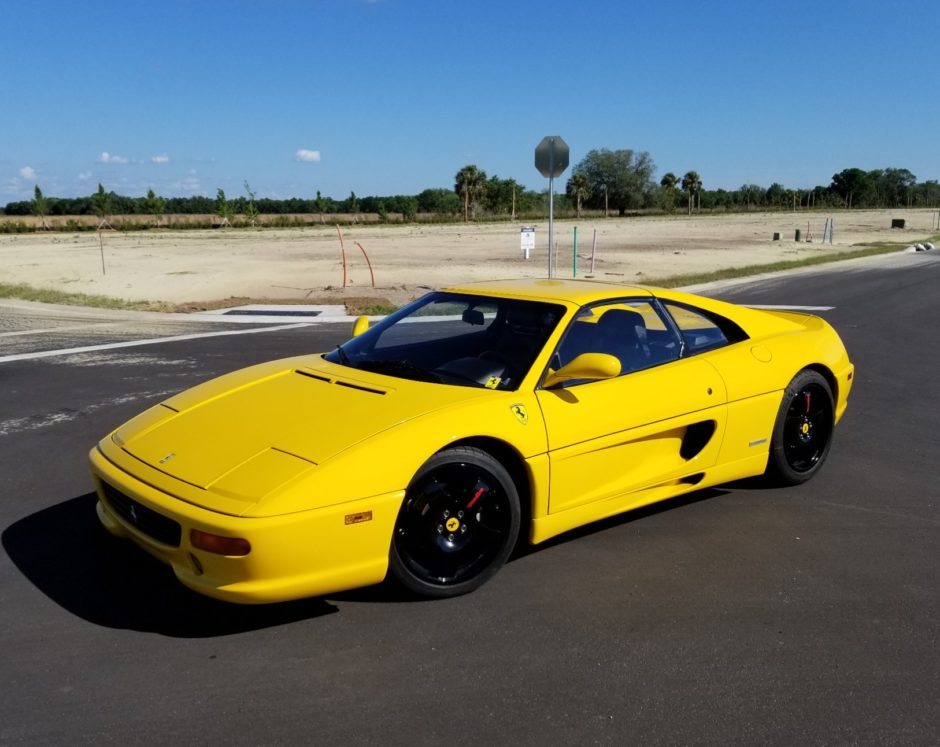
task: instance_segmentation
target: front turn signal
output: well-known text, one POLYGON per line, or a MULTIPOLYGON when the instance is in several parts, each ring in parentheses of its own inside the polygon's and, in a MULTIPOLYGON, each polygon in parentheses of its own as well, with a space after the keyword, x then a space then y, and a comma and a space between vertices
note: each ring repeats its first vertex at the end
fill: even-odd
POLYGON ((221 536, 195 529, 190 531, 190 540, 193 547, 216 554, 228 556, 244 556, 250 554, 251 546, 247 539, 242 538, 221 536))

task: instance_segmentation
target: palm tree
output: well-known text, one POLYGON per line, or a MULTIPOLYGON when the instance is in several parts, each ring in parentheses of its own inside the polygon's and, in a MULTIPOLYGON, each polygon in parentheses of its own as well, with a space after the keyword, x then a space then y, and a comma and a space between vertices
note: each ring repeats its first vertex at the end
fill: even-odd
POLYGON ((475 166, 471 164, 464 167, 455 175, 455 192, 463 198, 464 206, 465 222, 469 222, 470 203, 476 201, 486 182, 486 173, 475 166))
POLYGON ((674 203, 676 187, 678 183, 678 178, 673 172, 667 172, 660 181, 660 185, 663 189, 664 195, 664 207, 668 212, 672 212, 674 203))
POLYGON ((577 218, 581 218, 582 202, 591 196, 591 192, 589 180, 583 172, 575 171, 567 182, 566 191, 567 195, 576 201, 577 218))
POLYGON ((684 176, 681 183, 682 189, 688 193, 688 211, 691 216, 694 202, 694 198, 699 192, 702 186, 702 181, 699 175, 696 171, 688 171, 684 176))

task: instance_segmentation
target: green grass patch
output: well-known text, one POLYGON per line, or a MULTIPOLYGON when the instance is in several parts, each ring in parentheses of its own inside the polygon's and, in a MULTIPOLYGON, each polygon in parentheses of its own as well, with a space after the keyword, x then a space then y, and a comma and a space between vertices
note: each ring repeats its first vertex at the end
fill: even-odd
POLYGON ((153 308, 153 303, 146 301, 132 301, 94 294, 72 293, 57 290, 42 288, 38 288, 22 283, 14 284, 0 283, 0 298, 14 298, 22 300, 54 304, 81 306, 100 308, 142 310, 153 308))
MULTIPOLYGON (((884 243, 864 246, 844 252, 836 252, 793 260, 786 260, 770 263, 722 269, 710 272, 670 276, 650 279, 644 278, 642 283, 646 285, 670 288, 693 285, 698 285, 721 280, 738 278, 799 268, 833 263, 846 260, 898 252, 904 249, 909 244, 884 243)), ((940 236, 934 236, 929 241, 936 243, 940 236)))
POLYGON ((361 306, 353 309, 347 307, 347 312, 351 315, 382 316, 388 315, 396 311, 398 307, 392 305, 382 304, 374 304, 361 306))

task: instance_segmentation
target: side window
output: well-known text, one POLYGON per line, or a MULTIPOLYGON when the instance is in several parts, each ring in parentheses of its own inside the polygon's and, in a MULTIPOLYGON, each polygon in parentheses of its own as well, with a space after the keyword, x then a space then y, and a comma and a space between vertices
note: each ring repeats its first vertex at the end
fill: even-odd
POLYGON ((585 308, 574 319, 556 353, 553 367, 557 368, 566 365, 579 355, 591 352, 610 354, 621 362, 621 375, 677 359, 680 353, 679 340, 671 329, 666 325, 654 306, 647 300, 625 300, 613 303, 609 302, 585 308))
POLYGON ((698 310, 668 302, 662 303, 674 321, 682 336, 685 347, 684 355, 692 355, 721 347, 747 337, 733 322, 707 314, 698 310))

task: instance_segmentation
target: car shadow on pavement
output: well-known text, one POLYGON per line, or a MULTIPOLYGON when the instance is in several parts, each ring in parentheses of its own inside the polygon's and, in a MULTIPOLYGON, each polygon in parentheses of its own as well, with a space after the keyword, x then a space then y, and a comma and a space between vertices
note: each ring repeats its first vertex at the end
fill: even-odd
MULTIPOLYGON (((632 510, 573 529, 536 545, 529 544, 522 533, 507 563, 513 562, 563 544, 583 538, 664 512, 678 510, 684 507, 728 494, 733 489, 747 490, 764 488, 763 483, 756 479, 699 490, 674 498, 632 510)), ((330 599, 339 602, 372 603, 434 603, 438 601, 412 592, 390 580, 381 584, 329 595, 330 599)))
POLYGON ((523 541, 519 542, 509 562, 538 553, 561 544, 585 537, 668 511, 675 511, 687 506, 728 494, 728 484, 723 486, 703 489, 634 509, 578 527, 551 538, 537 545, 532 545, 523 541))
POLYGON ((223 636, 295 622, 337 612, 336 607, 321 599, 311 599, 268 605, 237 605, 210 599, 189 590, 177 581, 171 569, 151 557, 128 541, 113 537, 100 525, 95 512, 96 494, 89 493, 40 511, 11 524, 2 534, 3 548, 23 575, 48 597, 71 613, 97 625, 156 633, 172 637, 197 638, 223 636))

